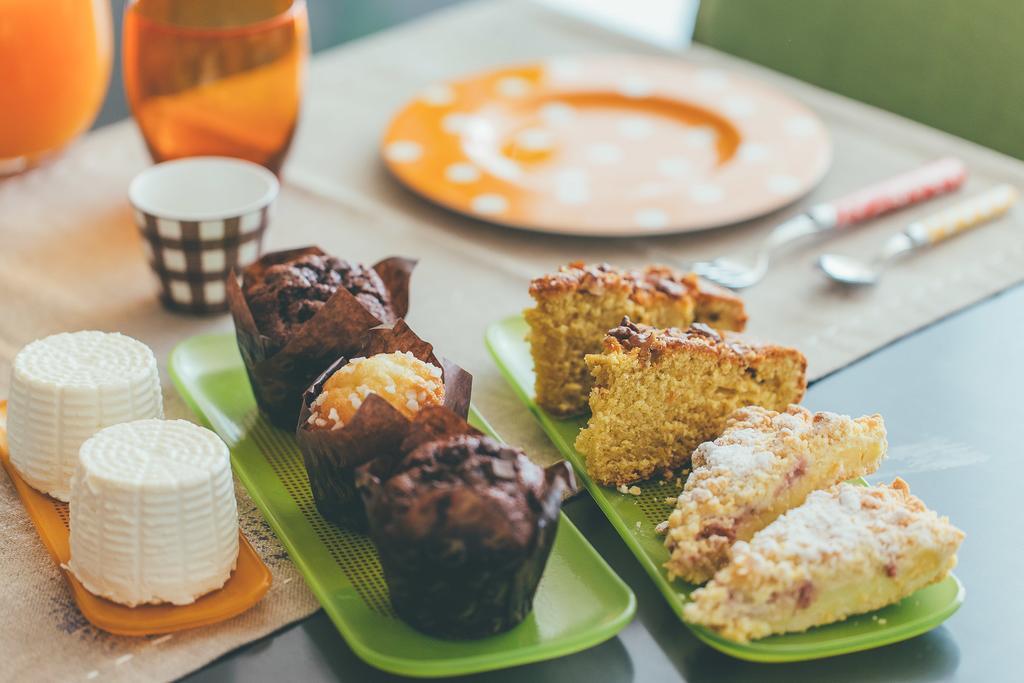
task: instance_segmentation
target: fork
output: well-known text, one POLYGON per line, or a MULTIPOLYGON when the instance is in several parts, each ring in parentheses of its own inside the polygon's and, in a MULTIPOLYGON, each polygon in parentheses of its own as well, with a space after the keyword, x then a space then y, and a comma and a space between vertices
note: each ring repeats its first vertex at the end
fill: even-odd
POLYGON ((733 290, 748 288, 762 280, 767 273, 772 257, 778 249, 807 236, 829 234, 859 224, 895 210, 924 201, 959 188, 965 180, 967 173, 963 162, 955 158, 947 157, 856 191, 838 199, 814 205, 806 211, 778 225, 760 245, 752 264, 725 257, 690 263, 687 268, 708 280, 733 290))

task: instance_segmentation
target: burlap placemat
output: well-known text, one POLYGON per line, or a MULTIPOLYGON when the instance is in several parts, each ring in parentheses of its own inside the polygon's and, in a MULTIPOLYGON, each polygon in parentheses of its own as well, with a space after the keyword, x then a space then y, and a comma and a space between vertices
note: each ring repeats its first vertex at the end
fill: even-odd
MULTIPOLYGON (((230 650, 269 633, 316 610, 319 605, 267 523, 239 483, 235 483, 241 529, 272 572, 273 582, 268 594, 252 609, 222 624, 177 633, 140 638, 118 637, 91 626, 77 609, 61 573, 44 548, 6 473, 0 473, 0 575, 5 578, 0 593, 8 628, 0 640, 4 660, 0 677, 12 681, 143 681, 172 679, 193 670, 230 650)), ((168 417, 193 417, 181 401, 172 395, 166 406, 168 417)))
MULTIPOLYGON (((560 54, 653 50, 526 3, 502 0, 460 7, 317 57, 311 67, 303 121, 268 235, 269 248, 315 243, 336 254, 370 263, 393 253, 421 259, 413 281, 411 326, 475 375, 474 401, 504 437, 543 462, 558 456, 493 367, 481 342, 487 324, 528 305, 527 280, 573 258, 635 265, 654 260, 669 262, 749 250, 788 210, 729 230, 686 236, 615 242, 544 236, 489 227, 430 206, 391 182, 377 160, 377 142, 391 112, 426 83, 494 65, 560 54)), ((199 332, 231 329, 228 317, 196 318, 165 313, 159 306, 127 204, 126 189, 131 177, 149 163, 133 123, 125 122, 84 137, 55 164, 0 183, 0 394, 6 396, 10 357, 29 340, 58 331, 91 328, 118 330, 147 342, 162 360, 176 342, 199 332)), ((314 611, 315 602, 242 490, 238 493, 244 529, 275 573, 274 587, 257 608, 229 622, 163 639, 131 639, 104 635, 83 623, 5 477, 0 476, 0 573, 6 580, 0 590, 9 626, 0 633, 1 676, 19 680, 165 680, 181 676, 220 655, 314 611)), ((1024 278, 1024 236, 1019 212, 892 269, 877 288, 848 293, 829 286, 811 265, 821 246, 808 246, 781 257, 766 281, 746 294, 753 334, 800 347, 809 356, 811 377, 819 377, 935 320, 1024 278)), ((820 112, 835 138, 835 166, 811 199, 824 199, 948 153, 962 157, 973 171, 967 192, 1005 181, 1024 186, 1024 164, 707 49, 695 47, 684 59, 741 73, 780 88, 820 112)), ((837 239, 829 249, 868 254, 911 213, 935 209, 955 199, 946 197, 925 208, 881 221, 837 239)), ((168 415, 185 414, 168 391, 168 415)))

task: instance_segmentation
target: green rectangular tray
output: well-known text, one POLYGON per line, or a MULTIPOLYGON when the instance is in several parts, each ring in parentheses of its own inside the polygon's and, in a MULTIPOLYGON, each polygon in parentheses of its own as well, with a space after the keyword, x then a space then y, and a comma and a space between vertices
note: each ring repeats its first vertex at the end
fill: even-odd
MULTIPOLYGON (((578 476, 664 596, 674 612, 683 620, 683 608, 696 586, 669 579, 663 566, 669 556, 662 537, 655 532, 655 526, 667 518, 673 508, 665 499, 677 497, 679 490, 674 483, 648 482, 641 485, 642 495, 635 496, 596 484, 587 475, 584 459, 573 447, 578 432, 586 425, 586 418, 555 419, 534 403, 534 377, 529 347, 526 339, 527 325, 521 316, 512 316, 491 325, 486 334, 486 343, 498 367, 518 396, 534 415, 556 447, 574 466, 578 476)), ((686 623, 697 637, 712 647, 737 658, 760 662, 787 662, 823 658, 878 647, 914 637, 935 628, 956 611, 964 599, 964 587, 952 573, 943 581, 920 590, 899 603, 871 613, 852 617, 842 622, 812 629, 802 633, 773 636, 744 644, 733 642, 702 626, 686 623)))
MULTIPOLYGON (((324 521, 314 505, 302 459, 292 435, 271 426, 259 414, 232 334, 195 336, 176 347, 169 358, 169 372, 180 394, 198 415, 229 444, 234 469, 345 640, 359 657, 384 671, 416 677, 441 677, 493 670, 567 655, 594 646, 614 636, 633 618, 636 597, 563 514, 555 543, 535 598, 533 611, 523 623, 504 634, 473 641, 450 641, 428 637, 407 626, 393 614, 376 551, 367 537, 324 521)), ((477 428, 494 435, 486 422, 474 411, 469 419, 477 428)))

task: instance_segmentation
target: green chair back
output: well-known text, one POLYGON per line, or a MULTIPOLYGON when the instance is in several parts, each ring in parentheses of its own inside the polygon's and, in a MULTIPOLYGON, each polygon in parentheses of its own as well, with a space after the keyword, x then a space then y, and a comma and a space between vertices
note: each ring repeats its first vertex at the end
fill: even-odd
POLYGON ((697 22, 695 40, 864 102, 886 109, 1024 160, 1024 0, 703 0, 697 22))

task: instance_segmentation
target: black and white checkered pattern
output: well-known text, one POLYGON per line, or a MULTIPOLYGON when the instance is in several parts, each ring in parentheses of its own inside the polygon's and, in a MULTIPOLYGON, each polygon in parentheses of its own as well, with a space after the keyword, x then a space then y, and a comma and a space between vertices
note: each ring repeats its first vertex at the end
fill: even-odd
POLYGON ((135 219, 144 239, 144 247, 150 262, 161 284, 161 299, 168 308, 194 313, 215 313, 227 310, 225 281, 232 269, 239 271, 259 258, 261 252, 263 235, 267 226, 270 207, 266 207, 241 216, 217 220, 187 221, 158 217, 136 209, 135 219))

